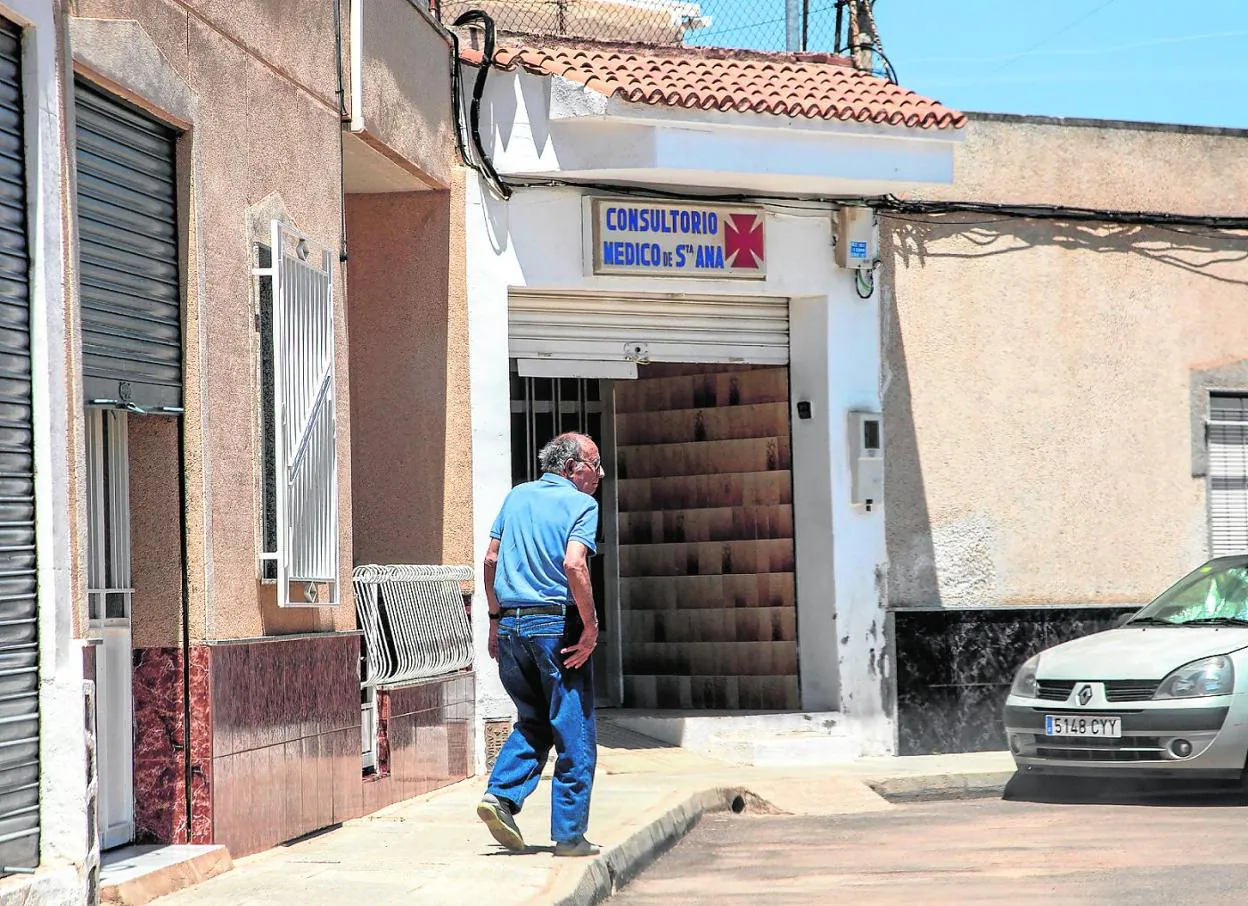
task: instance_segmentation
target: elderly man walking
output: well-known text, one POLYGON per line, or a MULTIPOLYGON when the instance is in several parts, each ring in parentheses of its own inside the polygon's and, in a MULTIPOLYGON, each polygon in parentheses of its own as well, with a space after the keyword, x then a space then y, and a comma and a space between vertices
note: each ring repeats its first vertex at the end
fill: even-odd
POLYGON ((596 758, 596 735, 591 657, 599 636, 587 558, 595 551, 599 509, 592 496, 604 474, 597 445, 586 435, 567 433, 554 438, 538 454, 543 477, 511 489, 494 523, 483 569, 490 618, 489 655, 498 661, 500 678, 519 715, 512 732, 499 753, 477 813, 497 841, 512 851, 526 847, 514 817, 537 786, 552 744, 557 753, 552 789, 551 833, 555 856, 590 856, 600 850, 585 839, 596 758))

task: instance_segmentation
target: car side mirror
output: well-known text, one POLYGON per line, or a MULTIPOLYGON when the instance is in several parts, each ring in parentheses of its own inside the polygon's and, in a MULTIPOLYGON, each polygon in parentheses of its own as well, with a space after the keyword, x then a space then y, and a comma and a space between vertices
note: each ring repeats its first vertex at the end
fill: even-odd
POLYGON ((1133 611, 1119 616, 1115 623, 1115 628, 1120 628, 1125 625, 1136 615, 1133 611))

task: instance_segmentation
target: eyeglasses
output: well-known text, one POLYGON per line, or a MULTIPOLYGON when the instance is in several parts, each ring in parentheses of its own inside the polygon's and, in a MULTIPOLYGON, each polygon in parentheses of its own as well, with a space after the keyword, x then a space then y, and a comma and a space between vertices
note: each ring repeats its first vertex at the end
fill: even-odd
POLYGON ((578 456, 572 457, 575 462, 579 462, 588 466, 596 472, 602 469, 600 457, 593 460, 587 460, 578 456))

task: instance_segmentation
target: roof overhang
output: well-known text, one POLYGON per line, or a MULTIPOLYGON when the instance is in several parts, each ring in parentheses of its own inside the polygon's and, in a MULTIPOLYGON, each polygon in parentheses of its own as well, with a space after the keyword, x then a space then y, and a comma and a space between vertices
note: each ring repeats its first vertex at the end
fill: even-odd
POLYGON ((961 130, 907 127, 747 112, 707 110, 634 103, 605 95, 561 77, 495 69, 491 69, 483 100, 481 129, 486 148, 497 170, 508 178, 677 188, 690 194, 733 192, 802 197, 873 195, 900 191, 904 186, 953 182, 953 149, 961 140, 961 130))

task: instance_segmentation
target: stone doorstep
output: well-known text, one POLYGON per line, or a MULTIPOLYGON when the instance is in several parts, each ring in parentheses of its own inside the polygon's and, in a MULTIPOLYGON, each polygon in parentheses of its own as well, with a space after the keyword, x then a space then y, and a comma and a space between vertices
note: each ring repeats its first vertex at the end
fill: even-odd
POLYGON ((100 883, 100 902, 138 906, 209 879, 232 869, 233 864, 227 848, 221 845, 157 845, 153 846, 131 846, 105 853, 101 860, 100 883))
POLYGON ((697 750, 702 754, 727 761, 750 766, 765 767, 831 766, 851 762, 862 754, 858 741, 847 736, 816 732, 783 732, 761 737, 742 734, 721 734, 710 736, 697 750))
POLYGON ((792 711, 778 712, 658 710, 617 709, 610 712, 600 712, 600 717, 620 727, 669 744, 698 751, 716 736, 749 736, 763 738, 781 734, 812 734, 843 737, 842 716, 837 712, 808 712, 792 711))

